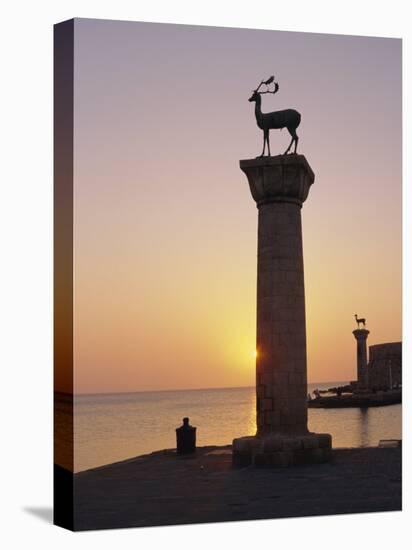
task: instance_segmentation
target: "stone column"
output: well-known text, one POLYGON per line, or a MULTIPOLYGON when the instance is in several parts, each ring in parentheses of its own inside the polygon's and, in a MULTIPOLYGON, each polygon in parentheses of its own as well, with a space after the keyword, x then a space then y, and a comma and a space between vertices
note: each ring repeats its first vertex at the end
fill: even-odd
POLYGON ((282 155, 240 161, 240 167, 247 177, 253 198, 256 202, 258 211, 257 308, 257 343, 256 374, 257 436, 236 439, 233 443, 234 464, 291 464, 310 461, 322 461, 330 458, 331 438, 328 434, 309 434, 307 426, 307 379, 305 305, 301 212, 302 203, 307 199, 310 187, 314 181, 314 175, 304 155, 282 155))
POLYGON ((357 380, 358 384, 357 387, 357 391, 363 392, 368 391, 369 387, 367 357, 367 339, 370 332, 366 329, 355 329, 353 333, 357 342, 357 380))

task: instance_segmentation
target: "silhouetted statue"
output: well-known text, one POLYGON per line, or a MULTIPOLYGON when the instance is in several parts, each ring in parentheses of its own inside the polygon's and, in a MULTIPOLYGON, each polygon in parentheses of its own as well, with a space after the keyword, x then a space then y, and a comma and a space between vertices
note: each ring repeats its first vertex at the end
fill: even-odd
POLYGON ((360 324, 363 324, 364 328, 366 325, 366 319, 364 318, 359 318, 358 319, 357 314, 355 314, 355 319, 357 323, 358 327, 359 330, 360 324))
POLYGON ((293 109, 289 109, 267 113, 261 113, 261 95, 269 93, 274 94, 279 90, 279 85, 274 80, 274 76, 271 76, 268 80, 262 81, 249 99, 250 102, 255 102, 255 114, 258 127, 262 129, 264 134, 263 150, 260 156, 264 156, 266 143, 268 148, 268 156, 271 156, 270 152, 269 133, 270 129, 281 129, 286 127, 293 138, 284 154, 288 154, 294 142, 294 155, 296 152, 299 138, 296 133, 296 128, 299 126, 301 119, 300 113, 293 109), (266 91, 259 91, 262 85, 266 86, 266 91), (274 89, 270 91, 269 86, 274 82, 274 89))

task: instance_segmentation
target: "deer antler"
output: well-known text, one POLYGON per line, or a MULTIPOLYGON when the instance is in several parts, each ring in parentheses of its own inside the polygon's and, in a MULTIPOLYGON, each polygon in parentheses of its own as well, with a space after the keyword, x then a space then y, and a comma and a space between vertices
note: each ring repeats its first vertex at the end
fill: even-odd
POLYGON ((274 90, 267 90, 263 92, 257 92, 260 94, 265 94, 269 93, 276 94, 279 89, 279 85, 280 84, 276 83, 273 85, 275 86, 274 90))
POLYGON ((264 85, 268 88, 270 84, 274 83, 274 76, 270 76, 266 81, 262 80, 259 85, 255 91, 257 93, 262 94, 271 93, 275 94, 278 91, 279 87, 278 83, 275 82, 274 86, 275 86, 274 90, 272 90, 266 89, 265 91, 261 92, 259 91, 262 85, 264 85))

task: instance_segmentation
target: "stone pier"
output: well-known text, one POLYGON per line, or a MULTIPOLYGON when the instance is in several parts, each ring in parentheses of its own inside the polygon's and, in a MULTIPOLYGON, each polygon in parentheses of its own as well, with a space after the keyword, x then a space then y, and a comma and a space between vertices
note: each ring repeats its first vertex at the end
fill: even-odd
POLYGON ((369 379, 368 375, 367 354, 367 339, 370 332, 366 329, 357 329, 352 332, 357 342, 357 392, 365 392, 369 390, 369 379))
POLYGON ((314 434, 307 431, 307 375, 304 274, 302 240, 301 208, 314 181, 314 175, 304 155, 281 155, 240 161, 240 167, 247 177, 253 198, 256 202, 258 210, 257 306, 256 380, 257 414, 257 435, 233 440, 233 461, 235 465, 260 465, 285 466, 309 462, 324 462, 331 457, 331 436, 327 434, 314 434))

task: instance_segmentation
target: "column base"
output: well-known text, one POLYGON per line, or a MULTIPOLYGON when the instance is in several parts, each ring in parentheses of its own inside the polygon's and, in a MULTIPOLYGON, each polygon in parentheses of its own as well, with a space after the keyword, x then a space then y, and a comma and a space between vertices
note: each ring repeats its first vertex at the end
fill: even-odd
POLYGON ((314 464, 328 462, 332 456, 332 438, 330 434, 322 434, 310 433, 303 435, 289 435, 273 433, 262 437, 256 436, 248 436, 234 439, 232 445, 232 462, 233 466, 238 467, 254 466, 259 467, 286 467, 305 464, 314 464))

